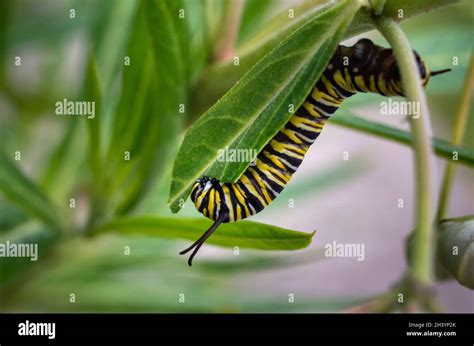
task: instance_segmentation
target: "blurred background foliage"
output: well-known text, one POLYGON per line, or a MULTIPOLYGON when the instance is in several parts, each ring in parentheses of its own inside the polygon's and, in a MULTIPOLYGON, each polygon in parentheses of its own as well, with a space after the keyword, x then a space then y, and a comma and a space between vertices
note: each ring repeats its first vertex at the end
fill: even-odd
MULTIPOLYGON (((5 311, 85 311, 236 312, 341 311, 362 302, 366 297, 324 297, 307 295, 288 305, 288 297, 240 290, 238 283, 249 279, 251 274, 320 262, 323 257, 320 251, 270 254, 242 249, 240 256, 232 256, 232 248, 218 256, 203 257, 190 271, 177 252, 185 244, 176 240, 117 232, 96 234, 95 230, 108 221, 144 214, 166 217, 200 217, 188 201, 178 215, 171 215, 167 203, 173 161, 185 130, 260 58, 259 51, 267 51, 294 29, 286 27, 288 8, 296 8, 295 21, 325 5, 325 1, 246 0, 240 6, 237 1, 214 0, 136 1, 54 0, 0 0, 0 109, 1 163, 0 185, 5 195, 0 197, 0 241, 35 242, 39 244, 40 259, 37 263, 24 259, 0 258, 0 310, 5 311), (96 101, 96 121, 54 115, 54 104, 64 99, 96 101), (241 57, 240 71, 229 73, 229 57, 221 54, 229 24, 238 14, 235 55, 241 57), (12 64, 16 56, 22 57, 21 69, 12 64), (123 155, 128 150, 132 159, 124 164, 123 155), (21 152, 21 161, 12 161, 15 152, 21 152), (187 109, 182 114, 177 112, 178 103, 187 109), (70 198, 75 198, 76 208, 70 208, 70 198), (185 295, 185 302, 180 302, 180 293, 185 295), (178 15, 184 8, 185 19, 178 15)), ((473 12, 471 1, 465 1, 407 21, 402 24, 412 44, 433 69, 450 68, 454 51, 460 62, 445 81, 429 87, 428 98, 431 108, 436 108, 435 135, 446 142, 439 144, 438 154, 450 155, 449 135, 472 47, 473 12)), ((338 165, 293 182, 272 206, 274 213, 287 213, 287 198, 307 197, 355 180, 372 168, 370 160, 362 156, 348 164, 338 165)), ((344 121, 344 116, 363 112, 382 99, 375 95, 361 95, 344 104, 337 124, 394 140, 405 131, 365 119, 344 121)), ((469 134, 463 144, 462 164, 473 165, 474 140, 469 134)), ((369 34, 377 43, 384 44, 380 37, 369 34)), ((365 30, 354 29, 347 38, 365 30)), ((472 130, 474 125, 472 115, 467 126, 472 130)))

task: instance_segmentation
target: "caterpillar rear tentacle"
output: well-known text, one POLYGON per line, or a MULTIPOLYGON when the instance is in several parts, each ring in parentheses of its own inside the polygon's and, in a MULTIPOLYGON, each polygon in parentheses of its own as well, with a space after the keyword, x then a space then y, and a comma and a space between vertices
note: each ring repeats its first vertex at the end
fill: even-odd
MULTIPOLYGON (((235 222, 256 214, 270 204, 282 191, 302 162, 307 151, 319 135, 330 116, 335 113, 345 99, 359 92, 370 92, 388 96, 404 96, 398 67, 392 50, 381 47, 366 39, 361 39, 354 46, 348 47, 339 45, 323 73, 303 103, 279 132, 269 141, 256 157, 256 165, 248 167, 236 183, 221 182, 214 178, 203 177, 195 182, 192 188, 191 198, 199 212, 215 222, 194 244, 179 254, 184 254, 194 249, 188 261, 190 267, 194 257, 202 245, 221 223, 235 222)), ((416 52, 414 52, 423 84, 427 84, 431 76, 449 71, 445 70, 431 72, 416 52)))

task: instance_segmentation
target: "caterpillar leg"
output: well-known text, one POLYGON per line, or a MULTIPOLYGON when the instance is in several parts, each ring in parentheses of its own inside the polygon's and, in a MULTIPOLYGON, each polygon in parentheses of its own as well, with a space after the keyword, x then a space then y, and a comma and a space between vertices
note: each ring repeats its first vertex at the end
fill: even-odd
POLYGON ((193 250, 188 260, 188 265, 192 267, 192 261, 195 255, 196 255, 200 248, 204 243, 225 219, 226 218, 225 214, 222 214, 212 225, 206 232, 204 232, 202 236, 197 240, 189 247, 179 253, 181 255, 183 255, 187 253, 192 250, 193 250))

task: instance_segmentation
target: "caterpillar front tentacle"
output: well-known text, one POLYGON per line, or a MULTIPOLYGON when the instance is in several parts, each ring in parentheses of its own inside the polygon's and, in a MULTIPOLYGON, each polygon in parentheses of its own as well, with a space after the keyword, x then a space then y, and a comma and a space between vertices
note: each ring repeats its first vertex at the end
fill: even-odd
POLYGON ((187 253, 192 250, 194 250, 188 259, 188 265, 192 267, 192 262, 195 255, 196 255, 200 248, 204 243, 223 221, 224 219, 223 213, 212 225, 205 233, 189 247, 178 254, 183 255, 187 253))
MULTIPOLYGON (((183 254, 195 249, 187 262, 191 265, 193 258, 207 238, 214 232, 221 223, 234 222, 247 218, 258 213, 271 203, 282 191, 302 162, 307 151, 320 134, 326 122, 337 110, 344 100, 359 92, 370 92, 388 96, 403 96, 404 94, 396 59, 391 49, 387 49, 376 45, 367 39, 361 39, 353 47, 339 46, 319 79, 303 103, 284 126, 266 145, 257 156, 256 165, 248 167, 236 183, 226 183, 204 177, 196 181, 192 189, 191 198, 199 212, 216 222, 192 246, 180 253, 183 254)), ((415 51, 414 52, 423 84, 426 85, 431 76, 447 72, 447 70, 432 72, 415 51)))

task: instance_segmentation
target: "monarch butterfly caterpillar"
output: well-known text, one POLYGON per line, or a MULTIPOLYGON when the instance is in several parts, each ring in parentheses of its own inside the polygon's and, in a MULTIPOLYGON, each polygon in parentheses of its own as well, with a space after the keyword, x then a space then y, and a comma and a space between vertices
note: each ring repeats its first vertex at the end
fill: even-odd
MULTIPOLYGON (((284 188, 303 160, 308 149, 320 134, 326 122, 337 110, 345 99, 359 92, 370 92, 388 96, 404 96, 399 70, 392 50, 376 45, 368 39, 361 39, 355 45, 350 47, 339 45, 323 73, 303 103, 284 126, 266 145, 256 157, 256 165, 249 166, 236 183, 223 183, 214 178, 203 177, 195 182, 192 188, 191 198, 199 212, 215 222, 198 240, 179 254, 185 254, 193 249, 188 261, 190 266, 195 255, 203 244, 221 223, 235 222, 257 214, 272 202, 284 188)), ((414 53, 423 85, 427 84, 431 76, 450 71, 449 69, 432 72, 415 51, 414 53)))

